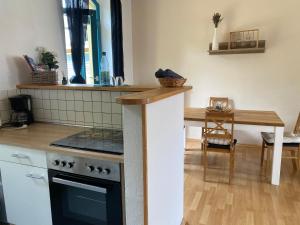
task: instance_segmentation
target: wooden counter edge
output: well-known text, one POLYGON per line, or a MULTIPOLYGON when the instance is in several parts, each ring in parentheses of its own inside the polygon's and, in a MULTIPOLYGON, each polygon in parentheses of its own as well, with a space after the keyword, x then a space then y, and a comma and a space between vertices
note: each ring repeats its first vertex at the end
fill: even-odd
POLYGON ((113 162, 117 162, 123 164, 124 162, 124 156, 122 155, 117 155, 106 153, 97 152, 80 150, 73 149, 69 148, 65 148, 50 146, 50 145, 46 147, 44 146, 39 147, 23 144, 13 144, 6 142, 1 142, 0 140, 0 145, 4 145, 9 146, 16 147, 33 150, 38 151, 51 152, 53 153, 64 154, 77 157, 82 157, 95 159, 112 161, 113 162))
POLYGON ((77 84, 67 85, 61 85, 41 84, 20 84, 16 85, 17 90, 18 89, 35 89, 62 90, 73 90, 94 91, 99 91, 128 92, 142 92, 152 90, 158 88, 157 86, 147 86, 133 85, 125 86, 107 87, 91 85, 81 85, 77 84))
MULTIPOLYGON (((268 126, 281 127, 285 127, 285 125, 282 121, 282 123, 273 123, 257 122, 250 122, 244 121, 242 122, 237 120, 236 122, 235 120, 235 124, 247 125, 260 126, 268 126)), ((201 120, 196 118, 190 117, 185 117, 184 119, 185 121, 200 122, 206 122, 204 121, 206 120, 202 119, 201 120)))
POLYGON ((125 105, 143 105, 152 103, 178 94, 183 93, 192 89, 192 87, 190 86, 183 86, 185 87, 171 88, 163 88, 163 87, 138 93, 131 94, 123 96, 117 98, 117 103, 125 105))

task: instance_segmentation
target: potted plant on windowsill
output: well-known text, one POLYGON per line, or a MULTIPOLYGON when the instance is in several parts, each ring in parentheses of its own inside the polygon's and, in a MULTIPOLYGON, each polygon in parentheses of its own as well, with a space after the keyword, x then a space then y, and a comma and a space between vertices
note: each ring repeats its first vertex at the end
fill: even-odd
POLYGON ((49 51, 42 47, 39 47, 35 50, 37 50, 39 58, 39 62, 37 70, 33 72, 32 79, 32 83, 41 83, 54 84, 58 84, 58 75, 57 70, 59 67, 56 54, 53 52, 49 51))
POLYGON ((44 68, 49 70, 50 71, 54 71, 58 69, 59 68, 56 54, 47 50, 44 48, 37 48, 37 50, 39 53, 40 62, 40 66, 44 67, 44 68))

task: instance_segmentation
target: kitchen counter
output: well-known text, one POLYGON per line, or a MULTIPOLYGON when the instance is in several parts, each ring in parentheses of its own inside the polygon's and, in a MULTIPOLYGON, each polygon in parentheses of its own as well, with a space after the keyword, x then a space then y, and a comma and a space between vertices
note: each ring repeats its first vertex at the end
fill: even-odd
POLYGON ((104 153, 95 152, 64 148, 49 146, 52 142, 60 139, 74 134, 89 128, 78 127, 72 126, 59 125, 46 123, 35 123, 24 129, 13 130, 11 129, 0 129, 0 144, 27 148, 29 149, 47 151, 60 153, 75 156, 93 158, 108 160, 123 163, 123 156, 104 153))

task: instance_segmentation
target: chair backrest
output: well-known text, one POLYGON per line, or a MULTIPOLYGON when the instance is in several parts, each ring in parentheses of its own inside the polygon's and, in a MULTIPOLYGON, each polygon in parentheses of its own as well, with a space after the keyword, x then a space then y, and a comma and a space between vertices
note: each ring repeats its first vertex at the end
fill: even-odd
POLYGON ((234 122, 234 113, 232 112, 206 112, 205 123, 205 127, 203 131, 203 136, 206 144, 207 142, 208 144, 209 139, 218 139, 229 143, 233 143, 234 122), (224 127, 226 123, 229 128, 224 127))
POLYGON ((295 134, 300 133, 300 113, 299 113, 297 121, 295 126, 294 133, 297 133, 295 134))
POLYGON ((222 106, 222 108, 224 108, 229 106, 229 98, 227 97, 210 97, 209 106, 211 107, 222 106))

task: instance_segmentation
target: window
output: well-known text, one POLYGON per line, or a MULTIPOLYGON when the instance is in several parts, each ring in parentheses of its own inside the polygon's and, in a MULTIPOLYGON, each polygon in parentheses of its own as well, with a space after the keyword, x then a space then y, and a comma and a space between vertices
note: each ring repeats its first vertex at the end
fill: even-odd
MULTIPOLYGON (((111 24, 111 19, 110 0, 89 0, 89 17, 86 29, 85 46, 84 55, 85 63, 82 69, 82 74, 85 78, 87 84, 99 84, 101 70, 100 66, 101 62, 101 58, 102 52, 106 52, 107 57, 109 64, 110 69, 110 73, 113 74, 112 51, 111 24)), ((73 67, 71 48, 70 38, 70 34, 68 26, 68 20, 66 15, 64 12, 64 24, 65 38, 66 48, 67 68, 68 78, 75 76, 75 73, 73 67)), ((65 0, 63 0, 63 8, 66 8, 65 0)))

